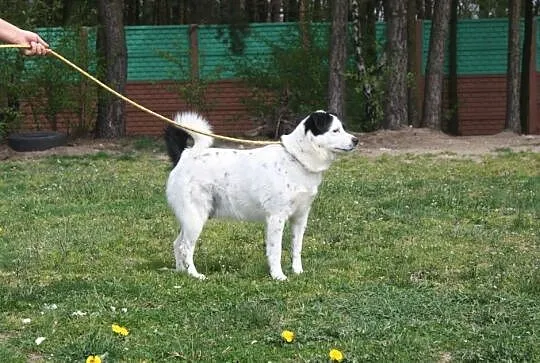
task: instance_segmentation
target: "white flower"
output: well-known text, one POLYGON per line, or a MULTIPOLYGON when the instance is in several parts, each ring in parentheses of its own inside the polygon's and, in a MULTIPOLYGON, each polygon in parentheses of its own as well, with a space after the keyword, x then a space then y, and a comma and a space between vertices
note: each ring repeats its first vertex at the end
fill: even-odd
POLYGON ((120 310, 124 313, 127 313, 127 308, 123 308, 120 310))
POLYGON ((45 304, 44 307, 45 309, 50 310, 55 310, 57 309, 57 305, 53 303, 54 304, 45 304))
POLYGON ((78 316, 80 317, 85 316, 88 314, 85 312, 83 312, 79 310, 76 311, 71 314, 73 316, 78 316))
POLYGON ((24 318, 23 320, 22 318, 22 322, 23 324, 27 324, 31 323, 31 319, 29 318, 24 318))
POLYGON ((43 337, 39 337, 35 339, 35 341, 36 345, 39 345, 47 338, 43 337))

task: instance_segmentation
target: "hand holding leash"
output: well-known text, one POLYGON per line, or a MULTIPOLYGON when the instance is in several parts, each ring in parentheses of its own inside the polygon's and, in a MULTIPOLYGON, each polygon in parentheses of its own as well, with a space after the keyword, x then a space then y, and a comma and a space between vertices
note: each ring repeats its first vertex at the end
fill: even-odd
POLYGON ((36 33, 26 30, 24 30, 0 18, 0 40, 17 45, 25 45, 25 47, 21 46, 22 50, 22 53, 28 56, 39 55, 46 55, 48 52, 49 45, 36 33))

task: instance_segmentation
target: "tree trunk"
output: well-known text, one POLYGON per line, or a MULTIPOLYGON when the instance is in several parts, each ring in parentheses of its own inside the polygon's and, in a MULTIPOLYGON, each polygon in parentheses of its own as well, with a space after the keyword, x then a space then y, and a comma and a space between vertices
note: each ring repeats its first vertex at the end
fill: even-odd
POLYGON ((451 0, 441 0, 438 4, 439 6, 435 7, 433 17, 429 46, 425 83, 423 114, 423 121, 421 125, 441 131, 442 103, 445 47, 445 40, 447 35, 449 22, 450 4, 451 0))
POLYGON ((380 119, 380 116, 376 114, 377 110, 376 100, 373 95, 375 87, 368 75, 374 73, 377 66, 375 27, 375 8, 372 0, 352 0, 351 6, 353 29, 353 39, 355 54, 356 70, 361 83, 364 107, 362 117, 365 120, 371 120, 380 119))
POLYGON ((139 2, 137 1, 133 2, 129 1, 127 1, 125 5, 124 14, 125 25, 138 25, 139 23, 139 2))
POLYGON ((329 62, 330 70, 328 90, 329 98, 329 102, 328 109, 332 112, 336 113, 339 117, 344 117, 345 79, 346 53, 347 41, 346 42, 347 32, 348 1, 342 0, 333 2, 332 17, 332 29, 329 62))
MULTIPOLYGON (((99 22, 97 43, 101 61, 100 68, 104 76, 102 77, 105 83, 118 92, 124 94, 127 77, 127 53, 123 22, 123 0, 98 0, 98 16, 99 22)), ((125 106, 122 100, 116 98, 104 90, 100 90, 98 102, 98 111, 96 129, 96 137, 105 138, 113 138, 125 135, 125 117, 124 112, 125 106)))
POLYGON ((323 5, 321 0, 314 0, 313 3, 312 17, 312 21, 317 22, 319 22, 327 20, 324 16, 325 12, 323 9, 323 5))
POLYGON ((298 21, 299 17, 299 7, 298 0, 284 0, 283 4, 284 14, 284 21, 287 22, 291 22, 298 21))
POLYGON ((419 19, 425 19, 425 15, 424 2, 423 0, 416 0, 416 7, 418 18, 419 19))
POLYGON ((520 99, 520 111, 521 131, 523 133, 529 132, 529 105, 530 95, 529 91, 530 85, 530 71, 532 52, 533 27, 534 15, 538 9, 533 9, 533 0, 526 0, 524 6, 524 29, 523 52, 521 72, 520 99))
POLYGON ((368 68, 372 67, 375 68, 378 62, 377 55, 376 23, 377 22, 376 9, 376 0, 361 0, 360 3, 361 25, 360 23, 362 37, 361 38, 361 46, 363 49, 363 55, 365 63, 368 68))
POLYGON ((257 16, 258 22, 267 22, 269 18, 269 4, 267 0, 258 0, 257 3, 257 16))
POLYGON ((385 101, 383 127, 387 129, 397 129, 403 124, 407 124, 407 49, 406 0, 393 0, 387 2, 386 12, 388 17, 387 28, 387 56, 388 78, 386 84, 385 101))
POLYGON ((510 0, 509 9, 508 44, 507 79, 507 93, 506 114, 505 127, 516 133, 520 133, 521 129, 519 105, 520 101, 519 97, 520 83, 520 5, 522 0, 510 0))
POLYGON ((270 5, 270 18, 271 22, 280 22, 281 20, 281 11, 282 1, 280 0, 271 0, 270 5))
MULTIPOLYGON (((434 14, 434 0, 424 0, 424 13, 425 19, 430 20, 433 18, 434 14)), ((443 3, 446 0, 442 0, 443 3)))
POLYGON ((354 47, 356 67, 359 74, 365 72, 365 63, 363 58, 361 41, 362 39, 361 18, 360 11, 360 6, 359 2, 362 0, 352 0, 351 3, 352 23, 353 27, 353 35, 352 33, 354 47))
POLYGON ((408 123, 416 127, 420 126, 419 125, 418 98, 417 77, 419 77, 417 59, 417 37, 416 33, 417 23, 416 17, 417 13, 417 0, 408 0, 407 13, 407 50, 408 54, 407 63, 407 70, 409 75, 412 75, 413 82, 411 84, 407 84, 408 99, 408 123))
MULTIPOLYGON (((298 0, 298 20, 303 47, 307 50, 310 45, 311 41, 311 37, 306 9, 306 0, 298 0)), ((338 3, 341 1, 337 1, 338 3)))
POLYGON ((457 31, 458 9, 459 4, 458 0, 451 0, 450 22, 449 27, 450 27, 449 44, 449 70, 448 93, 448 101, 450 112, 450 117, 445 131, 454 135, 459 135, 459 113, 458 90, 457 58, 457 31))
POLYGON ((244 4, 244 10, 246 13, 245 15, 249 22, 266 22, 268 17, 268 2, 264 0, 245 0, 244 4))

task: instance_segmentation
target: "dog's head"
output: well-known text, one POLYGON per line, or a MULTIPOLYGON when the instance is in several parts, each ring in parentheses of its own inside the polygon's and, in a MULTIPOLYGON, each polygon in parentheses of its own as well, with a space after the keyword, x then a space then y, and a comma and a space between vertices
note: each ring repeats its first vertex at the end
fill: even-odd
POLYGON ((338 153, 353 151, 358 143, 358 139, 345 131, 341 122, 335 114, 320 110, 314 112, 301 121, 292 133, 282 136, 281 141, 286 150, 307 169, 313 172, 320 172, 327 169, 338 153))
POLYGON ((320 110, 310 114, 302 123, 307 137, 311 139, 314 144, 319 147, 335 153, 353 151, 358 143, 358 139, 344 130, 342 123, 336 115, 332 113, 320 110))

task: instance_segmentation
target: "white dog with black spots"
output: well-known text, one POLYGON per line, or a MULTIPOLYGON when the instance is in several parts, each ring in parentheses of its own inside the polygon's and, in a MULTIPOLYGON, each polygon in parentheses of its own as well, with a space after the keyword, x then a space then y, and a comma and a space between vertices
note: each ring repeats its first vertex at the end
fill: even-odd
MULTIPOLYGON (((174 166, 168 179, 166 191, 167 199, 181 226, 180 233, 174 242, 174 251, 177 271, 185 271, 196 278, 205 279, 204 275, 198 272, 194 263, 194 252, 197 240, 208 218, 226 218, 263 221, 266 225, 266 253, 271 277, 277 280, 287 279, 281 268, 282 240, 285 225, 288 220, 292 231, 292 271, 297 274, 303 273, 301 255, 303 238, 311 206, 321 182, 323 172, 328 169, 338 154, 354 150, 358 142, 357 138, 344 130, 342 123, 335 114, 323 111, 317 111, 304 118, 290 134, 281 137, 281 143, 248 150, 210 148, 213 141, 211 137, 169 126, 165 134, 168 151, 174 166), (187 147, 190 136, 193 140, 193 147, 187 147)), ((211 129, 208 122, 197 113, 188 112, 176 115, 175 121, 180 125, 210 133, 211 129)))

